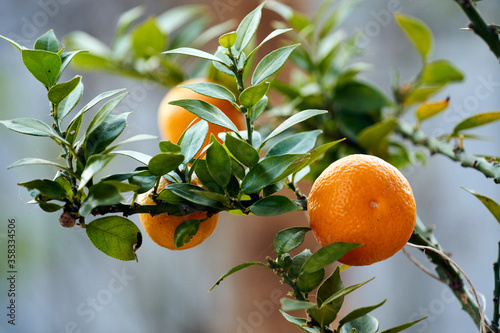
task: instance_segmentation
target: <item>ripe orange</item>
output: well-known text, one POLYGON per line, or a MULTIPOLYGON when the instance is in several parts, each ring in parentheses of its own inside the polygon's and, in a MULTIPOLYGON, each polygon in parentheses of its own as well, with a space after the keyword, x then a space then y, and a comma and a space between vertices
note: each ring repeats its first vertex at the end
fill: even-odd
POLYGON ((402 248, 407 242, 412 234, 416 220, 416 206, 412 190, 408 182, 398 169, 378 157, 367 155, 355 154, 340 159, 330 165, 314 182, 308 200, 308 212, 310 219, 310 226, 316 239, 321 246, 336 242, 362 243, 363 245, 350 251, 339 260, 342 263, 353 266, 368 265, 389 258, 402 248))
MULTIPOLYGON (((238 110, 227 100, 217 99, 205 96, 197 93, 187 88, 181 87, 173 87, 166 95, 161 102, 158 111, 158 122, 161 135, 163 139, 176 143, 184 131, 193 120, 200 118, 183 108, 178 106, 167 104, 172 101, 183 99, 198 99, 209 103, 217 107, 231 119, 238 129, 243 130, 247 127, 243 114, 238 110)), ((209 134, 206 138, 204 146, 208 145, 211 132, 218 138, 217 134, 228 130, 225 128, 209 123, 209 134)), ((182 83, 180 85, 203 82, 210 82, 204 79, 192 79, 182 83)))
MULTIPOLYGON (((164 213, 153 216, 147 213, 139 214, 140 221, 149 237, 156 243, 161 246, 173 250, 182 250, 194 247, 200 244, 208 238, 213 232, 217 225, 219 214, 214 215, 207 220, 201 223, 197 233, 191 240, 180 247, 175 247, 174 237, 175 231, 178 225, 185 221, 195 219, 201 220, 207 218, 207 212, 199 211, 183 216, 174 216, 164 213)), ((155 204, 149 197, 151 191, 139 195, 137 202, 140 204, 155 204)), ((159 192, 170 183, 162 177, 159 184, 158 191, 159 192)), ((199 185, 198 181, 191 182, 196 185, 199 185)))

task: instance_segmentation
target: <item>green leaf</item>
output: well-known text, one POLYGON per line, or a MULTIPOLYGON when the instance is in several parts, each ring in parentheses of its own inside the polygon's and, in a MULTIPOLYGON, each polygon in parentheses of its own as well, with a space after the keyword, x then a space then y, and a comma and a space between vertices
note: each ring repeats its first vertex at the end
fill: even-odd
POLYGON ((253 108, 248 111, 250 116, 251 120, 255 122, 261 115, 265 110, 267 106, 268 102, 268 97, 266 96, 264 96, 253 108))
POLYGON ((362 244, 348 243, 339 242, 335 243, 329 244, 321 248, 312 255, 304 264, 301 269, 301 273, 311 273, 319 270, 333 263, 339 259, 351 250, 360 246, 362 244))
POLYGON ((196 166, 196 174, 203 185, 208 191, 220 193, 224 193, 224 189, 217 183, 209 172, 206 160, 201 159, 197 161, 196 166))
POLYGON ((130 157, 142 163, 143 164, 148 165, 152 157, 146 154, 140 152, 128 150, 116 150, 111 153, 115 154, 122 155, 130 157))
POLYGON ((382 306, 386 301, 387 300, 383 300, 381 303, 371 306, 359 308, 354 310, 341 319, 339 323, 341 325, 343 325, 365 315, 374 310, 382 306))
POLYGON ((63 206, 53 203, 42 202, 38 202, 39 205, 42 210, 49 213, 55 212, 59 210, 64 208, 63 206))
POLYGON ((241 53, 249 43, 255 34, 259 25, 261 19, 262 13, 262 8, 266 2, 263 2, 256 8, 251 12, 243 18, 236 31, 237 37, 234 46, 235 50, 239 53, 241 53))
POLYGON ((418 19, 398 13, 396 13, 395 16, 396 21, 406 36, 423 58, 426 59, 430 55, 432 47, 433 39, 432 34, 429 28, 425 23, 418 19))
POLYGON ((325 275, 325 269, 321 269, 312 273, 303 273, 298 276, 297 281, 297 286, 301 292, 308 293, 312 291, 317 287, 318 287, 323 280, 325 275))
POLYGON ((361 112, 367 112, 373 110, 377 110, 389 105, 391 104, 381 91, 372 86, 362 82, 356 81, 349 81, 337 87, 336 86, 334 102, 343 108, 354 111, 361 112))
POLYGON ((184 163, 187 163, 193 159, 198 153, 202 147, 205 141, 208 131, 209 127, 207 121, 199 121, 189 128, 184 133, 181 137, 182 141, 180 144, 181 149, 181 153, 185 156, 184 163))
POLYGON ((232 268, 218 279, 216 282, 209 290, 210 291, 212 290, 218 285, 227 277, 245 268, 252 266, 258 265, 266 268, 270 268, 268 266, 260 262, 246 262, 241 264, 240 264, 232 268))
POLYGON ((248 194, 257 192, 274 182, 276 178, 280 176, 287 168, 290 165, 305 155, 301 154, 288 154, 290 155, 273 156, 265 158, 253 167, 247 174, 243 180, 241 186, 243 192, 248 194))
POLYGON ((413 90, 408 94, 404 100, 404 103, 408 106, 416 103, 423 102, 427 101, 430 97, 442 90, 443 86, 428 86, 430 87, 426 87, 418 88, 413 90))
POLYGON ((118 19, 115 35, 115 41, 123 37, 127 32, 133 24, 135 22, 145 13, 145 5, 139 5, 128 10, 121 14, 118 19))
POLYGON ((382 332, 380 333, 396 333, 405 330, 410 327, 427 318, 428 317, 424 317, 417 320, 401 325, 394 327, 390 329, 385 330, 382 332))
POLYGON ((362 283, 353 285, 342 289, 334 294, 324 301, 324 303, 331 303, 356 290, 362 286, 373 280, 374 278, 369 279, 369 280, 362 283))
POLYGON ((105 180, 107 181, 102 181, 99 183, 105 184, 109 184, 117 188, 119 192, 125 192, 136 191, 140 189, 141 187, 138 185, 128 183, 124 183, 120 181, 116 180, 105 180))
POLYGON ((236 31, 232 31, 221 36, 220 37, 218 41, 221 46, 227 49, 229 49, 235 44, 237 37, 237 33, 236 31))
POLYGON ((8 42, 12 45, 20 52, 25 49, 26 49, 25 47, 19 44, 13 40, 4 36, 0 35, 0 38, 3 39, 8 42))
POLYGON ((500 205, 492 199, 483 195, 482 195, 477 192, 473 190, 468 189, 464 187, 461 187, 465 190, 473 195, 482 202, 485 206, 491 213, 500 224, 500 205))
POLYGON ((212 134, 211 145, 208 149, 206 155, 207 168, 210 174, 213 178, 221 187, 225 188, 228 184, 230 180, 231 172, 231 161, 229 156, 227 152, 223 146, 218 142, 212 134))
POLYGON ((263 82, 257 85, 251 86, 242 91, 239 97, 240 102, 245 108, 250 109, 254 107, 257 103, 261 101, 266 94, 270 86, 270 82, 263 82))
POLYGON ((418 121, 420 122, 427 119, 432 117, 442 112, 448 107, 449 103, 449 98, 446 99, 441 101, 433 102, 425 102, 418 106, 416 110, 415 115, 418 121))
POLYGON ((233 93, 228 89, 222 85, 210 82, 199 82, 195 83, 180 85, 180 87, 184 87, 194 91, 202 95, 218 99, 224 99, 234 103, 237 101, 233 93))
POLYGON ((76 175, 67 167, 52 161, 47 160, 38 158, 23 158, 13 163, 6 168, 9 169, 16 167, 28 165, 51 165, 63 170, 64 170, 70 173, 74 176, 76 177, 76 175))
POLYGON ((342 326, 339 333, 350 333, 355 332, 370 333, 374 333, 378 332, 379 324, 378 320, 374 317, 369 315, 365 315, 350 322, 342 326))
POLYGON ((23 62, 26 67, 35 78, 42 83, 45 87, 49 88, 55 84, 59 75, 60 70, 61 66, 61 59, 59 55, 55 53, 50 52, 41 50, 32 50, 22 49, 22 56, 23 62))
POLYGON ((317 138, 322 132, 322 130, 315 130, 313 131, 304 132, 291 135, 282 140, 278 142, 270 149, 266 155, 266 157, 273 156, 288 154, 301 154, 306 153, 313 149, 315 145, 317 138))
POLYGON ((327 110, 316 110, 312 109, 310 110, 305 110, 295 114, 287 119, 272 131, 262 143, 261 146, 262 148, 266 142, 290 128, 297 124, 306 120, 310 118, 318 115, 327 113, 327 110))
POLYGON ((80 79, 80 81, 76 87, 59 103, 58 110, 57 119, 60 120, 64 119, 76 106, 80 100, 83 94, 84 86, 80 79))
POLYGON ((190 241, 194 237, 198 231, 201 221, 194 219, 190 219, 192 220, 187 220, 181 223, 176 227, 174 235, 174 243, 176 248, 179 248, 190 241))
POLYGON ((275 235, 274 242, 274 246, 275 252, 279 255, 284 254, 294 249, 302 244, 305 238, 306 233, 311 230, 309 227, 291 227, 280 231, 275 235))
POLYGON ((259 62, 254 71, 251 81, 252 85, 257 85, 259 84, 278 71, 284 64, 287 60, 291 53, 299 44, 294 44, 277 49, 268 54, 259 62))
POLYGON ((260 216, 274 216, 296 211, 302 210, 302 208, 294 203, 287 197, 279 195, 274 195, 263 198, 256 202, 250 207, 250 211, 254 214, 260 216))
POLYGON ((318 309, 311 309, 309 312, 310 316, 323 326, 328 325, 335 320, 342 306, 344 300, 343 296, 330 303, 324 303, 323 301, 327 299, 332 295, 344 288, 344 286, 340 276, 340 269, 338 265, 333 273, 319 286, 316 297, 318 309))
POLYGON ((267 42, 280 35, 290 31, 294 29, 288 28, 284 28, 286 29, 277 29, 271 32, 256 48, 252 50, 250 54, 247 56, 247 60, 251 57, 267 42))
POLYGON ((104 206, 116 204, 123 200, 123 199, 118 188, 112 184, 108 183, 99 183, 94 185, 89 188, 89 192, 87 196, 83 202, 80 208, 79 212, 82 216, 86 216, 90 214, 93 209, 99 206, 104 206))
POLYGON ((203 119, 208 122, 225 128, 235 132, 239 131, 235 124, 231 121, 229 117, 224 114, 221 110, 214 106, 204 101, 193 99, 183 99, 169 102, 169 104, 179 106, 185 109, 203 119))
POLYGON ((87 136, 85 144, 85 156, 89 156, 94 154, 103 152, 123 131, 127 124, 127 118, 130 113, 123 113, 116 115, 109 115, 107 119, 91 133, 87 136))
POLYGON ((280 310, 281 314, 283 315, 286 320, 293 324, 297 327, 306 332, 311 333, 319 333, 321 332, 317 329, 313 328, 307 326, 307 320, 303 318, 299 318, 291 316, 284 312, 285 311, 280 310))
POLYGON ((66 197, 67 193, 63 186, 62 186, 57 182, 52 180, 46 179, 39 179, 30 181, 17 184, 26 188, 31 191, 32 190, 37 190, 43 195, 49 198, 54 199, 61 199, 66 197))
POLYGON ((179 153, 181 152, 181 148, 179 145, 175 144, 170 141, 160 141, 159 144, 159 148, 161 152, 166 153, 179 153))
POLYGON ((168 188, 171 192, 189 201, 203 206, 208 207, 214 208, 220 210, 224 210, 223 206, 219 201, 211 200, 213 199, 208 199, 203 196, 199 194, 199 191, 205 191, 204 189, 198 186, 193 185, 184 183, 176 183, 168 185, 168 188))
POLYGON ((477 127, 491 123, 500 119, 500 110, 495 112, 487 112, 474 115, 463 120, 458 124, 454 128, 452 133, 457 134, 464 130, 477 127))
POLYGON ((315 304, 311 303, 307 301, 303 301, 295 300, 287 298, 283 298, 280 300, 281 304, 281 308, 284 312, 285 311, 308 310, 309 309, 315 308, 315 304))
POLYGON ((90 156, 84 169, 81 175, 81 180, 78 189, 79 191, 83 189, 88 182, 94 175, 105 167, 114 157, 114 155, 103 155, 98 154, 90 156))
POLYGON ((383 144, 385 139, 393 132, 397 125, 397 120, 392 117, 384 119, 382 122, 377 123, 366 128, 359 133, 357 139, 360 146, 368 150, 375 148, 383 144))
POLYGON ((167 41, 167 38, 157 25, 155 18, 151 17, 146 20, 135 27, 131 33, 132 48, 137 58, 146 58, 159 55, 164 48, 167 41))
MULTIPOLYGON (((80 83, 81 79, 81 76, 76 76, 69 81, 63 83, 57 84, 51 87, 48 92, 48 99, 54 104, 59 104, 71 94, 80 83)), ((61 119, 57 113, 56 118, 61 119)))
POLYGON ((464 80, 464 74, 459 70, 450 62, 446 60, 437 60, 426 64, 422 76, 422 83, 428 85, 438 85, 442 86, 450 82, 459 82, 464 80))
MULTIPOLYGON (((129 138, 114 145, 113 146, 109 146, 103 153, 109 153, 119 146, 130 143, 147 140, 157 140, 158 138, 157 136, 146 134, 140 134, 129 138)), ((160 145, 161 147, 161 143, 160 141, 160 145)))
POLYGON ((66 52, 62 52, 61 56, 61 66, 59 74, 59 78, 60 77, 65 68, 66 68, 76 55, 83 52, 87 52, 82 50, 76 50, 78 51, 66 52))
POLYGON ((159 15, 157 19, 159 25, 162 30, 168 34, 172 33, 177 29, 182 27, 183 25, 192 20, 198 15, 205 13, 206 9, 206 6, 200 5, 195 5, 189 4, 187 5, 181 5, 170 9, 159 15))
POLYGON ((176 169, 184 160, 184 156, 179 154, 171 153, 161 153, 152 157, 148 164, 148 168, 151 173, 157 176, 161 176, 166 174, 176 169))
POLYGON ((86 132, 87 137, 102 124, 116 107, 128 94, 124 93, 112 99, 105 103, 102 107, 96 114, 89 125, 86 132))
POLYGON ((223 60, 218 57, 204 51, 199 50, 192 48, 185 47, 182 47, 178 48, 162 52, 162 54, 181 54, 188 55, 200 58, 217 62, 223 64, 225 64, 223 60))
POLYGON ((257 151, 249 144, 247 142, 234 137, 231 135, 226 135, 225 140, 225 145, 229 151, 234 157, 238 161, 248 167, 252 167, 259 162, 260 157, 257 151))
POLYGON ((97 219, 86 225, 86 232, 89 238, 95 247, 109 256, 121 260, 135 260, 136 256, 135 252, 140 246, 142 242, 142 239, 140 231, 134 223, 124 217, 116 216, 110 216, 97 219))
POLYGON ((6 127, 11 130, 19 133, 28 135, 46 137, 50 137, 60 142, 65 142, 65 140, 61 137, 47 124, 39 120, 31 118, 17 118, 15 119, 0 121, 6 127))
POLYGON ((51 52, 56 53, 59 51, 59 43, 54 33, 53 29, 51 29, 37 39, 34 44, 34 49, 38 50, 42 50, 51 52))
POLYGON ((148 191, 153 187, 156 182, 157 177, 149 172, 149 170, 141 170, 143 171, 138 171, 134 174, 128 178, 129 183, 135 185, 139 186, 141 188, 136 191, 138 194, 147 192, 148 191))

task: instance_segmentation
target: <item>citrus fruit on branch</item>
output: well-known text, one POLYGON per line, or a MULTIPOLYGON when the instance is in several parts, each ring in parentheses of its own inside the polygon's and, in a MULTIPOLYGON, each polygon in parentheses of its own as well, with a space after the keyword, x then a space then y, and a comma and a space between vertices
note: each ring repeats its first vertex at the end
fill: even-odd
POLYGON ((406 244, 412 234, 416 220, 416 205, 410 184, 400 171, 385 161, 377 157, 368 155, 355 154, 340 159, 331 164, 314 182, 308 200, 308 212, 310 219, 310 226, 316 239, 321 246, 336 242, 360 243, 364 245, 351 250, 338 261, 342 263, 354 266, 367 265, 384 260, 392 256, 406 244))
MULTIPOLYGON (((160 104, 158 112, 158 122, 161 136, 163 140, 167 140, 176 143, 186 128, 195 120, 200 118, 183 108, 179 106, 169 104, 169 102, 182 99, 197 99, 207 102, 220 109, 235 124, 238 129, 243 130, 246 128, 245 120, 243 114, 232 105, 229 101, 221 99, 217 99, 200 94, 184 87, 177 86, 171 89, 164 97, 160 104)), ((212 132, 217 139, 219 133, 227 131, 225 128, 209 123, 209 132, 204 144, 204 146, 208 145, 210 136, 212 132)), ((192 79, 181 83, 181 85, 191 84, 203 82, 210 82, 204 79, 192 79)))
MULTIPOLYGON (((145 231, 154 242, 163 247, 173 250, 182 250, 194 247, 200 244, 208 238, 213 232, 217 225, 219 214, 215 214, 207 219, 207 213, 202 211, 196 211, 196 212, 181 216, 169 215, 165 213, 153 216, 147 213, 139 214, 140 221, 145 231), (176 228, 182 223, 189 220, 201 220, 199 228, 195 235, 186 243, 180 247, 176 247, 174 238, 176 228)), ((137 202, 142 205, 151 205, 155 203, 149 197, 153 189, 138 196, 137 202)), ((161 177, 158 188, 158 194, 164 188, 170 184, 167 180, 161 177)), ((196 179, 192 181, 192 185, 200 185, 199 181, 196 179)))

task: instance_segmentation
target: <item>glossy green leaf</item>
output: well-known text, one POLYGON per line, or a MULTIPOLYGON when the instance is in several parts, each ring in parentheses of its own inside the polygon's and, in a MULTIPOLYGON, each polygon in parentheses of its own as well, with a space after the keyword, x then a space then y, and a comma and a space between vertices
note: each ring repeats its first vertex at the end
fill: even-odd
POLYGON ((259 103, 266 94, 270 86, 270 82, 263 82, 257 85, 251 86, 242 91, 239 97, 239 101, 243 107, 249 109, 253 108, 257 104, 259 103))
POLYGON ((247 59, 248 59, 254 55, 265 43, 271 40, 280 35, 290 31, 294 29, 288 28, 284 28, 286 29, 277 29, 273 31, 265 38, 264 39, 256 48, 251 51, 247 57, 247 59))
POLYGON ((335 95, 334 102, 343 108, 354 111, 361 112, 366 112, 374 110, 377 110, 390 105, 389 101, 381 91, 369 84, 357 81, 349 81, 335 88, 335 95))
POLYGON ((277 49, 273 51, 268 54, 259 62, 254 71, 251 81, 252 85, 257 85, 264 81, 272 75, 276 73, 285 63, 292 52, 299 44, 294 44, 277 49))
POLYGON ((324 307, 322 306, 330 307, 338 312, 343 304, 343 298, 340 298, 334 302, 324 303, 330 296, 343 289, 344 285, 340 275, 340 266, 337 266, 330 276, 324 281, 318 289, 316 297, 316 301, 319 307, 324 307))
POLYGON ((479 199, 495 218, 500 224, 500 206, 497 202, 490 198, 486 196, 482 195, 477 192, 473 190, 468 189, 464 187, 461 187, 465 190, 473 195, 478 199, 479 199))
POLYGON ((265 110, 267 106, 268 102, 268 97, 266 96, 264 96, 253 108, 248 111, 249 113, 249 115, 252 121, 256 121, 262 114, 265 110))
POLYGON ((28 190, 32 190, 36 189, 43 195, 49 198, 60 199, 66 197, 67 193, 63 186, 62 186, 57 182, 52 180, 46 179, 39 179, 30 181, 17 184, 28 189, 28 190))
POLYGON ((343 325, 365 315, 382 306, 386 301, 387 300, 384 300, 378 304, 372 306, 364 307, 359 308, 352 311, 340 320, 339 325, 343 325))
POLYGON ((379 324, 378 320, 374 317, 369 315, 365 315, 343 325, 340 330, 340 333, 350 333, 354 332, 371 333, 378 333, 379 324))
POLYGON ((459 82, 464 80, 464 74, 459 70, 450 62, 446 60, 436 60, 425 65, 425 67, 422 76, 422 83, 429 85, 444 85, 450 82, 459 82))
POLYGON ((427 318, 428 317, 424 317, 414 321, 404 324, 398 326, 385 330, 382 332, 380 333, 395 333, 403 331, 410 327, 427 318))
POLYGON ((196 57, 208 60, 214 61, 219 63, 224 64, 223 60, 216 56, 206 52, 192 48, 185 47, 181 47, 179 48, 178 48, 162 52, 162 54, 182 54, 196 57))
POLYGON ((312 255, 311 251, 308 249, 304 249, 303 251, 296 255, 292 258, 292 264, 289 270, 288 269, 288 274, 290 279, 297 279, 301 273, 301 269, 303 265, 312 255))
POLYGON ((228 89, 222 85, 210 82, 199 82, 195 83, 180 85, 180 87, 184 87, 194 91, 202 95, 218 99, 224 99, 234 103, 237 101, 233 93, 228 89))
POLYGON ((11 130, 23 134, 35 136, 50 137, 57 142, 63 142, 67 143, 67 141, 56 133, 49 125, 39 120, 31 118, 18 118, 14 119, 1 121, 0 122, 2 124, 11 130))
POLYGON ((381 122, 375 124, 366 128, 358 134, 358 144, 365 149, 370 150, 383 144, 385 139, 393 132, 397 125, 397 120, 391 117, 385 119, 381 122))
POLYGON ((447 108, 449 104, 449 98, 447 98, 447 99, 435 102, 425 102, 419 105, 415 111, 415 115, 418 121, 422 121, 437 115, 447 109, 447 108))
POLYGON ((115 115, 111 114, 93 131, 87 136, 85 144, 85 150, 86 156, 90 156, 90 155, 103 152, 123 131, 127 124, 127 118, 130 113, 120 113, 122 114, 115 115))
POLYGON ((256 32, 260 22, 262 14, 262 8, 265 3, 261 3, 260 5, 247 15, 243 19, 239 25, 236 31, 237 37, 234 46, 235 50, 240 54, 250 42, 256 32))
POLYGON ((455 134, 460 133, 461 131, 477 127, 491 123, 496 121, 500 119, 500 110, 495 112, 487 112, 474 115, 463 120, 454 127, 453 132, 455 134))
POLYGON ((184 160, 184 156, 179 154, 171 153, 161 153, 152 157, 148 164, 148 168, 151 173, 155 175, 160 176, 164 175, 176 169, 184 160))
MULTIPOLYGON (((57 84, 51 87, 48 92, 48 99, 54 104, 58 104, 70 95, 80 83, 81 79, 81 76, 76 76, 69 81, 62 83, 57 84)), ((57 114, 57 118, 61 118, 58 116, 57 114)))
POLYGON ((14 168, 16 167, 28 165, 51 165, 56 167, 59 169, 72 173, 72 171, 65 166, 55 162, 43 159, 37 158, 23 158, 13 163, 6 168, 9 169, 14 168))
POLYGON ((202 147, 205 141, 208 131, 209 127, 207 121, 199 121, 191 127, 185 131, 181 138, 183 140, 180 144, 182 154, 185 156, 184 163, 187 163, 193 159, 198 153, 202 147))
POLYGON ((60 58, 61 56, 61 66, 59 74, 59 78, 65 69, 73 59, 74 57, 80 53, 82 53, 87 52, 82 50, 78 50, 76 51, 66 52, 62 52, 60 58))
POLYGON ((218 41, 220 45, 225 48, 228 49, 229 49, 235 44, 237 37, 237 32, 235 31, 234 31, 221 35, 218 41))
MULTIPOLYGON (((221 47, 219 47, 215 54, 215 56, 221 59, 222 63, 214 61, 212 63, 215 68, 219 71, 230 76, 235 77, 233 70, 234 69, 232 61, 227 54, 224 53, 225 49, 221 47)), ((242 57, 243 59, 243 55, 242 53, 242 57)))
POLYGON ((181 247, 189 242, 196 234, 198 232, 201 221, 194 219, 190 219, 192 220, 187 220, 181 223, 176 227, 174 235, 174 243, 176 248, 181 247))
POLYGON ((41 209, 46 212, 51 213, 55 212, 64 208, 65 207, 54 203, 46 202, 40 202, 38 203, 41 209))
POLYGON ((301 301, 287 298, 283 298, 280 300, 281 304, 281 308, 284 312, 285 311, 308 310, 309 309, 315 308, 315 304, 311 303, 307 301, 301 301))
POLYGON ((19 44, 13 40, 5 36, 1 35, 0 34, 0 38, 3 39, 8 42, 13 46, 20 52, 24 49, 26 49, 27 48, 19 44))
POLYGON ((321 333, 318 329, 307 326, 307 320, 303 318, 299 318, 291 316, 284 312, 285 311, 280 310, 281 314, 283 315, 285 319, 300 329, 306 332, 311 333, 321 333))
POLYGON ((51 29, 37 39, 34 44, 34 49, 38 50, 42 50, 51 52, 56 53, 59 51, 59 43, 55 34, 54 33, 53 29, 51 29))
POLYGON ((348 252, 353 249, 357 247, 361 246, 361 244, 349 243, 338 242, 338 243, 329 244, 321 248, 312 255, 304 264, 301 269, 301 272, 307 273, 311 273, 321 269, 333 263, 339 259, 348 252))
POLYGON ((59 104, 58 109, 57 119, 61 120, 65 118, 76 106, 80 100, 83 94, 84 86, 80 79, 80 81, 67 97, 62 100, 59 104))
POLYGON ((111 153, 115 154, 127 156, 132 158, 142 163, 143 164, 148 165, 152 157, 148 155, 141 152, 134 151, 130 150, 115 150, 111 153))
POLYGON ((161 152, 166 153, 179 153, 181 152, 181 148, 179 145, 175 144, 170 141, 160 141, 159 144, 159 148, 161 152))
POLYGON ((55 84, 59 75, 60 70, 61 66, 61 59, 59 55, 48 51, 38 50, 32 50, 22 49, 22 55, 23 63, 33 76, 45 86, 49 88, 55 84))
POLYGON ((231 161, 229 156, 227 152, 223 146, 218 142, 212 134, 211 145, 208 149, 206 155, 206 159, 208 170, 210 174, 213 178, 221 187, 225 188, 228 184, 230 179, 231 173, 231 161))
POLYGON ((95 207, 102 206, 112 205, 118 203, 124 199, 121 195, 119 189, 111 183, 99 183, 90 187, 88 194, 81 206, 79 212, 82 216, 86 216, 90 214, 95 207))
POLYGON ((213 208, 220 210, 224 209, 223 205, 218 201, 212 200, 198 194, 199 191, 205 191, 201 187, 189 184, 183 183, 175 183, 169 185, 168 188, 171 192, 187 200, 200 205, 213 208))
POLYGON ((226 135, 225 140, 225 145, 229 151, 235 159, 243 164, 248 167, 252 167, 258 163, 260 158, 258 152, 249 144, 247 142, 234 137, 231 135, 226 135))
POLYGON ((241 264, 240 264, 232 268, 218 279, 216 282, 209 290, 210 291, 212 290, 218 285, 227 277, 245 268, 252 266, 258 265, 266 268, 270 268, 268 266, 260 262, 246 262, 241 264))
POLYGON ((272 131, 263 142, 261 145, 261 148, 268 141, 278 135, 292 127, 297 124, 306 120, 310 118, 318 115, 327 113, 327 110, 316 110, 310 109, 312 110, 305 110, 295 114, 287 119, 272 131))
POLYGON ((312 292, 315 289, 320 285, 324 278, 325 274, 325 269, 320 269, 320 270, 310 273, 302 273, 298 276, 297 281, 297 285, 300 291, 306 293, 312 292))
POLYGON ((375 278, 372 278, 362 283, 357 284, 346 287, 337 292, 324 301, 324 303, 331 303, 339 299, 363 286, 374 279, 375 278))
POLYGON ((288 154, 301 154, 306 153, 313 149, 315 145, 317 138, 322 132, 322 130, 316 130, 312 131, 304 132, 291 135, 278 142, 270 149, 266 155, 266 157, 273 156, 288 154))
POLYGON ((420 20, 413 17, 407 16, 400 13, 396 13, 395 16, 396 21, 406 36, 423 58, 427 58, 431 54, 433 39, 432 34, 429 28, 425 23, 420 20))
POLYGON ((201 160, 201 159, 197 161, 196 166, 196 171, 195 171, 198 178, 206 189, 209 191, 223 194, 224 193, 224 189, 217 183, 208 170, 208 168, 206 160, 201 160))
POLYGON ((138 171, 128 178, 127 178, 130 184, 136 185, 140 187, 141 188, 135 191, 139 194, 147 192, 148 191, 153 187, 156 182, 156 176, 151 174, 152 173, 147 170, 141 170, 143 171, 138 171))
POLYGON ((272 156, 264 159, 254 166, 247 174, 243 180, 241 186, 243 192, 248 194, 257 192, 274 182, 276 178, 282 174, 287 168, 290 165, 305 155, 301 154, 289 154, 291 155, 272 156))
POLYGON ((136 256, 135 252, 140 246, 142 242, 142 237, 139 229, 134 223, 124 217, 116 216, 110 216, 97 219, 86 225, 86 232, 89 238, 95 247, 109 256, 121 260, 135 260, 136 256))
POLYGON ((106 120, 111 113, 117 106, 128 94, 124 93, 112 99, 105 103, 102 107, 96 114, 89 125, 86 132, 87 137, 95 130, 106 120))
POLYGON ((81 180, 78 189, 79 190, 83 189, 88 182, 94 175, 105 167, 114 157, 114 155, 105 155, 98 154, 90 156, 87 163, 81 175, 81 180))
POLYGON ((274 238, 274 243, 273 241, 275 252, 279 255, 284 254, 294 249, 302 244, 305 238, 306 233, 311 230, 309 227, 291 227, 280 231, 276 234, 274 238))
POLYGON ((235 132, 239 131, 235 124, 218 108, 204 101, 193 99, 184 99, 180 100, 172 101, 168 104, 180 106, 185 109, 203 119, 208 122, 225 128, 235 132))
MULTIPOLYGON (((115 144, 111 146, 109 146, 102 152, 105 153, 109 153, 119 146, 130 143, 142 141, 147 140, 157 140, 158 138, 157 136, 146 134, 138 134, 115 144)), ((160 141, 160 145, 161 147, 161 143, 160 141)))
POLYGON ((256 202, 250 207, 250 211, 254 214, 260 216, 274 216, 288 213, 290 212, 302 210, 302 208, 294 203, 287 197, 279 195, 274 195, 263 198, 256 202))
POLYGON ((131 38, 132 48, 137 58, 146 57, 157 56, 164 49, 167 39, 163 32, 161 31, 156 22, 155 18, 151 17, 146 20, 138 25, 132 30, 131 34, 131 38))
POLYGON ((120 193, 125 192, 136 191, 140 189, 142 187, 134 184, 126 183, 116 180, 105 180, 107 181, 102 181, 99 183, 105 184, 109 184, 117 188, 120 193))

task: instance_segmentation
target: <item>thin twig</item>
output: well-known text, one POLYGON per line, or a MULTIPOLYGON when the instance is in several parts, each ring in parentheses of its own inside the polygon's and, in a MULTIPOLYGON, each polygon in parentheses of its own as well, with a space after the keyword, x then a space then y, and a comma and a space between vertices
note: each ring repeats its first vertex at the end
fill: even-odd
POLYGON ((413 256, 407 251, 403 248, 402 250, 403 252, 412 263, 413 263, 426 274, 440 282, 444 283, 438 276, 434 274, 427 268, 422 264, 413 256))
POLYGON ((498 332, 499 330, 500 308, 499 307, 500 299, 499 301, 500 295, 500 241, 499 244, 499 249, 498 258, 496 262, 495 262, 493 266, 494 272, 494 293, 493 302, 494 306, 493 313, 492 326, 495 332, 498 332))
MULTIPOLYGON (((476 291, 474 286, 469 278, 465 272, 450 258, 440 251, 432 247, 426 246, 416 245, 411 243, 407 243, 407 245, 416 248, 423 250, 427 250, 432 251, 438 254, 448 261, 459 270, 462 275, 463 275, 469 284, 474 295, 478 305, 480 304, 479 299, 478 293, 476 291)), ((492 332, 494 331, 487 326, 484 313, 482 307, 479 305, 478 309, 481 322, 480 327, 480 333, 485 333, 487 328, 492 332)))

